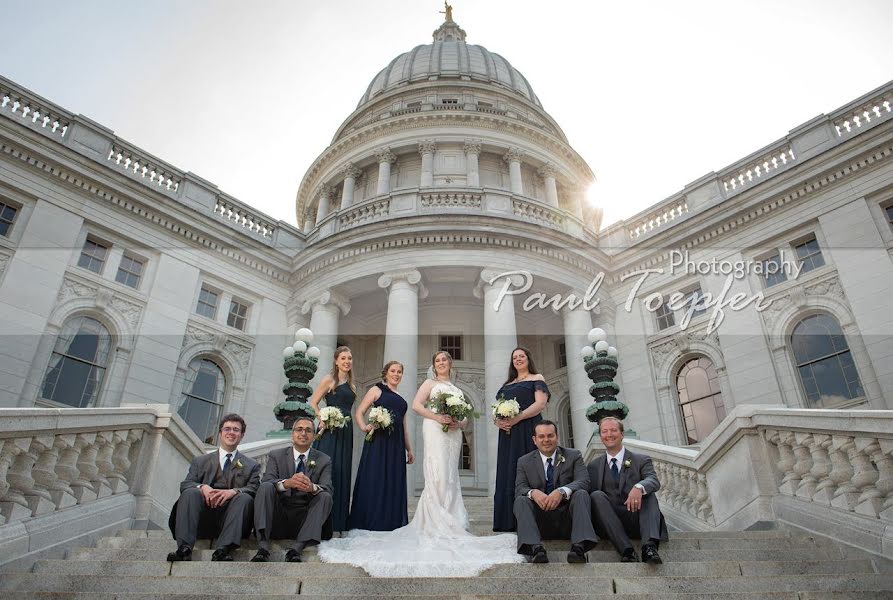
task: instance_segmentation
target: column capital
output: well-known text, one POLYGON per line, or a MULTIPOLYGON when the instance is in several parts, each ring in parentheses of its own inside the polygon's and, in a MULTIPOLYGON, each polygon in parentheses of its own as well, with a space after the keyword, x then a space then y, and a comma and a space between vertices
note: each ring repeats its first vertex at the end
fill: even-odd
POLYGON ((467 154, 475 154, 479 155, 481 153, 482 141, 478 139, 466 139, 464 145, 464 152, 467 154))
POLYGON ((429 140, 422 140, 418 142, 418 150, 421 155, 428 154, 433 154, 436 149, 436 144, 435 140, 429 140))
POLYGON ((542 178, 555 178, 558 172, 557 168, 554 164, 550 163, 546 163, 540 167, 537 172, 542 178))
POLYGON ((485 293, 488 288, 497 284, 505 285, 506 278, 514 288, 521 288, 527 282, 527 278, 517 273, 510 271, 492 269, 488 268, 481 271, 473 291, 474 296, 479 299, 483 299, 485 293), (510 275, 505 275, 505 273, 514 273, 510 275))
POLYGON ((405 270, 398 270, 385 272, 379 277, 378 282, 379 287, 389 290, 395 284, 399 282, 404 282, 410 286, 416 287, 420 298, 427 298, 428 291, 422 282, 421 272, 416 269, 407 269, 405 270))
POLYGON ((347 315, 351 308, 349 300, 343 296, 331 290, 326 290, 317 296, 304 301, 300 312, 305 315, 320 307, 332 307, 340 310, 343 315, 347 315))
POLYGON ((391 163, 396 161, 396 157, 391 151, 390 147, 382 147, 384 148, 377 149, 374 153, 379 163, 391 163))
POLYGON ((509 163, 514 162, 520 162, 525 154, 524 151, 519 148, 515 147, 510 147, 506 152, 503 157, 504 161, 509 163))
POLYGON ((341 171, 341 172, 345 178, 352 178, 356 180, 362 172, 362 170, 355 166, 352 162, 347 162, 344 166, 341 171))
POLYGON ((333 187, 328 184, 321 184, 317 190, 317 195, 321 197, 331 198, 333 191, 333 187))

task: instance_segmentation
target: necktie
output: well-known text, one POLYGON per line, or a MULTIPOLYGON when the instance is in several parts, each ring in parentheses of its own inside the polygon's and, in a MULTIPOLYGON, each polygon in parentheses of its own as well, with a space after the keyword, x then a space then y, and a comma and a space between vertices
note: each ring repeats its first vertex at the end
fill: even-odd
POLYGON ((305 471, 305 467, 304 454, 300 454, 299 459, 296 464, 295 473, 304 473, 305 471))
POLYGON ((619 469, 617 465, 617 459, 612 457, 611 462, 611 468, 610 466, 612 477, 615 481, 619 480, 619 469))
POLYGON ((546 477, 546 493, 549 494, 554 490, 554 469, 552 461, 554 459, 550 458, 547 458, 546 477))
POLYGON ((228 453, 224 456, 226 457, 223 466, 223 472, 227 472, 229 469, 231 465, 232 461, 231 462, 232 454, 228 453))

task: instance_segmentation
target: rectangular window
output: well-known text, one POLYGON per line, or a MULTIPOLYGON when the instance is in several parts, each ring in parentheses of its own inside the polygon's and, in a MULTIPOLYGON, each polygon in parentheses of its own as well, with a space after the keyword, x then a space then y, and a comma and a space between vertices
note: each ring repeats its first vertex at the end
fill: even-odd
POLYGON ((215 319, 220 294, 205 287, 202 287, 196 309, 196 313, 211 319, 215 319))
POLYGON ((451 356, 453 360, 463 360, 462 355, 462 335, 440 335, 440 349, 448 352, 451 356))
POLYGON ((815 237, 812 237, 794 246, 798 259, 803 267, 802 272, 808 272, 824 265, 825 263, 819 246, 815 237))
POLYGON ((458 99, 442 99, 441 102, 444 105, 457 105, 458 103, 458 99))
POLYGON ((244 330, 247 319, 248 306, 234 299, 232 299, 230 305, 229 312, 227 318, 227 325, 236 328, 240 330, 244 330))
POLYGON ((704 307, 704 296, 699 285, 697 287, 685 293, 685 312, 687 313, 693 305, 692 317, 697 317, 706 313, 706 307, 704 307))
POLYGON ((890 226, 893 227, 893 204, 890 204, 892 205, 886 207, 885 210, 886 217, 890 226))
POLYGON ((101 273, 107 256, 108 246, 88 238, 86 239, 80 256, 77 265, 98 274, 101 273))
POLYGON ((668 305, 668 299, 664 298, 662 303, 655 312, 656 319, 658 330, 663 330, 675 325, 675 317, 673 312, 668 305))
POLYGON ((0 235, 7 236, 9 231, 11 228, 17 213, 17 208, 14 207, 0 201, 0 235))
POLYGON ((124 254, 121 260, 118 271, 116 275, 116 281, 133 288, 138 289, 143 270, 143 261, 124 254))
POLYGON ((567 364, 566 343, 563 341, 556 343, 556 362, 557 368, 565 368, 567 364))
POLYGON ((764 284, 767 288, 786 281, 786 275, 783 269, 779 253, 776 253, 762 261, 763 269, 764 284))

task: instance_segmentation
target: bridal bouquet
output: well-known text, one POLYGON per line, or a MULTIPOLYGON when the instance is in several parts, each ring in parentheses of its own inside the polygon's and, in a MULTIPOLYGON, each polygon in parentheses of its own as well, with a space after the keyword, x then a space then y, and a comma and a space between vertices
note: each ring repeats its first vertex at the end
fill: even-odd
POLYGON ((350 417, 344 415, 338 407, 327 407, 322 408, 319 412, 319 420, 325 427, 321 435, 322 435, 327 431, 343 428, 350 421, 350 417))
POLYGON ((368 423, 373 426, 373 429, 367 433, 365 437, 366 441, 371 441, 376 430, 382 429, 390 431, 393 427, 393 416, 389 410, 383 407, 376 406, 369 411, 368 418, 368 423))
MULTIPOLYGON (((458 421, 460 421, 470 416, 475 419, 478 415, 474 410, 472 405, 466 401, 462 392, 457 388, 450 386, 441 391, 432 393, 427 404, 430 409, 435 413, 447 415, 458 421)), ((449 432, 449 424, 442 424, 442 432, 449 432)))
MULTIPOLYGON (((492 406, 492 412, 494 419, 510 419, 518 415, 521 409, 519 404, 515 398, 506 399, 504 395, 500 395, 492 406)), ((509 430, 508 435, 512 435, 509 430)))

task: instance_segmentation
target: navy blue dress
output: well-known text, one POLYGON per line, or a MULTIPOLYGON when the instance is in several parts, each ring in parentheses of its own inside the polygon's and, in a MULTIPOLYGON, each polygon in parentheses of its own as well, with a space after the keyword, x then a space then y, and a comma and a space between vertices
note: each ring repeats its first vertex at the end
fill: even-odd
POLYGON ((390 531, 408 525, 406 453, 403 425, 404 418, 407 411, 407 402, 383 383, 377 383, 382 393, 372 406, 382 406, 393 414, 393 427, 390 431, 376 430, 371 441, 365 441, 358 469, 347 528, 380 531, 390 531))
MULTIPOLYGON (((514 532, 517 528, 516 520, 513 513, 515 494, 515 481, 517 462, 519 458, 536 449, 533 439, 535 425, 544 419, 539 415, 522 420, 511 428, 511 435, 498 429, 498 446, 494 503, 493 532, 514 532)), ((496 396, 503 395, 506 399, 516 398, 522 412, 535 402, 534 391, 540 390, 550 395, 548 388, 542 380, 509 383, 503 386, 496 396)))
MULTIPOLYGON (((333 504, 332 513, 332 523, 334 531, 346 531, 349 511, 351 483, 351 471, 353 451, 353 427, 351 423, 347 423, 343 428, 332 430, 326 430, 323 434, 313 445, 316 449, 328 455, 332 461, 333 504)), ((344 382, 334 388, 332 392, 325 396, 326 406, 339 408, 345 416, 350 416, 356 395, 348 383, 344 382)))

